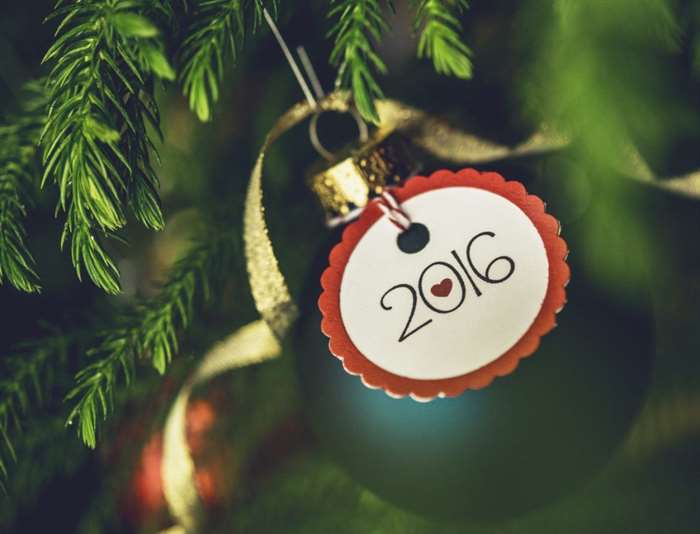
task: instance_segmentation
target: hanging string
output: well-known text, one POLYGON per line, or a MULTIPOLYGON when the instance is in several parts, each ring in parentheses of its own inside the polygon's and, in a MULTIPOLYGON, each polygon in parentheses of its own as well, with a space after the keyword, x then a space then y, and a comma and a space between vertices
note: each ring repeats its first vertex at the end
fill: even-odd
MULTIPOLYGON (((309 132, 310 142, 317 152, 328 161, 332 161, 335 157, 333 153, 324 147, 318 135, 317 123, 320 112, 318 101, 325 97, 325 93, 307 53, 303 47, 298 47, 297 52, 315 93, 315 97, 310 88, 279 29, 267 9, 263 8, 263 12, 265 19, 282 50, 293 73, 309 105, 318 112, 312 116, 309 126, 309 132)), ((350 112, 357 122, 360 142, 365 142, 368 138, 368 127, 356 110, 351 108, 350 112)))
POLYGON ((403 210, 398 202, 391 192, 387 190, 384 190, 378 200, 378 206, 385 214, 390 222, 402 232, 407 230, 411 225, 411 221, 407 213, 403 210))
POLYGON ((266 8, 263 8, 263 13, 267 23, 280 46, 309 104, 314 108, 318 108, 318 102, 314 97, 295 60, 292 54, 273 19, 266 8))
POLYGON ((314 90, 316 97, 320 100, 325 97, 325 93, 319 80, 315 70, 305 49, 303 46, 298 46, 296 50, 306 74, 314 90))

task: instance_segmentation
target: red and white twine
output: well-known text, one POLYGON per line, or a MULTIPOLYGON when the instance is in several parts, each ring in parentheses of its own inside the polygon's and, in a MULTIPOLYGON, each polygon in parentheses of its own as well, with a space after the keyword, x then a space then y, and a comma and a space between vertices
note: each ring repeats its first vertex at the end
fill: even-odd
POLYGON ((388 190, 384 190, 378 200, 378 206, 388 218, 390 222, 402 232, 408 229, 411 225, 411 220, 392 194, 388 190))

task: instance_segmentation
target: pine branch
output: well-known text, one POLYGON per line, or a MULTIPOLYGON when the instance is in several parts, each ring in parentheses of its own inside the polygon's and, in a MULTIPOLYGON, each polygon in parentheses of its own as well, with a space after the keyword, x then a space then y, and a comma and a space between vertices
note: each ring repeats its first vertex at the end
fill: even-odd
POLYGON ((7 477, 7 460, 16 461, 15 450, 11 436, 12 432, 20 432, 22 415, 28 411, 32 396, 40 402, 43 396, 42 391, 48 389, 45 378, 50 371, 49 362, 55 367, 66 362, 69 343, 68 337, 59 333, 19 345, 14 354, 6 355, 2 360, 8 362, 7 367, 3 372, 3 377, 0 381, 0 476, 7 477))
MULTIPOLYGON (((248 24, 253 34, 261 24, 265 3, 261 0, 193 0, 189 16, 192 21, 179 51, 180 82, 191 109, 195 112, 201 121, 207 121, 211 118, 212 108, 219 98, 221 81, 225 72, 225 64, 229 58, 235 64, 245 39, 248 24)), ((277 11, 277 0, 268 2, 273 11, 277 11)))
POLYGON ((383 97, 383 93, 375 78, 374 70, 383 75, 387 72, 386 66, 375 50, 375 43, 379 42, 383 32, 389 28, 383 14, 380 0, 333 0, 334 7, 329 11, 329 18, 338 17, 338 20, 327 35, 336 39, 330 58, 332 64, 339 67, 336 85, 352 88, 357 108, 364 118, 376 124, 380 120, 373 100, 383 97))
POLYGON ((46 103, 43 89, 39 82, 26 84, 24 93, 26 98, 18 114, 9 118, 6 124, 0 125, 0 285, 5 278, 17 289, 28 292, 38 292, 40 288, 37 275, 34 269, 35 262, 26 244, 26 231, 22 220, 26 214, 26 206, 28 199, 27 191, 31 186, 37 173, 36 159, 38 139, 43 125, 46 103))
POLYGON ((126 212, 129 207, 137 219, 149 229, 162 229, 163 222, 157 190, 158 182, 150 160, 154 144, 150 137, 149 126, 158 132, 159 117, 154 95, 154 78, 172 80, 175 75, 164 54, 161 34, 151 19, 167 15, 167 3, 143 0, 85 0, 69 4, 60 3, 49 18, 63 18, 56 31, 57 39, 43 60, 52 66, 47 81, 49 96, 49 114, 41 139, 44 155, 44 183, 50 178, 58 185, 60 193, 58 209, 68 214, 61 243, 71 240, 71 257, 79 278, 84 268, 95 284, 112 294, 120 291, 118 270, 102 246, 99 238, 111 235, 126 224, 126 212))
POLYGON ((113 410, 113 397, 120 375, 128 387, 131 381, 137 360, 149 360, 159 373, 164 373, 173 356, 178 350, 178 330, 187 328, 190 324, 196 299, 208 300, 210 296, 209 282, 228 269, 222 267, 230 264, 236 248, 236 243, 230 232, 222 233, 215 232, 201 235, 187 254, 175 264, 159 294, 153 298, 141 301, 132 308, 121 313, 117 319, 115 328, 102 334, 100 343, 88 352, 88 356, 98 359, 76 375, 76 384, 66 398, 76 402, 68 418, 68 425, 78 420, 77 431, 83 442, 91 448, 95 447, 98 417, 105 420, 113 410))
POLYGON ((416 12, 415 27, 420 36, 418 47, 418 58, 426 57, 432 59, 435 70, 440 74, 450 75, 465 79, 471 78, 472 68, 470 57, 471 52, 461 39, 462 26, 458 18, 468 7, 467 0, 412 0, 416 6, 416 12))

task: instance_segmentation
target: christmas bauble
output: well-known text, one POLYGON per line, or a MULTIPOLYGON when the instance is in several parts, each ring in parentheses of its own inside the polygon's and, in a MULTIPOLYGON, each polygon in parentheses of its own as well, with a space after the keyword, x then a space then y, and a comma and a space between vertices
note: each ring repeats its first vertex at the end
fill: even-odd
MULTIPOLYGON (((320 330, 322 318, 317 302, 321 292, 319 279, 328 265, 328 253, 341 239, 342 227, 335 230, 317 255, 303 297, 301 314, 295 338, 300 383, 310 423, 329 453, 361 484, 393 504, 428 515, 495 521, 515 516, 565 495, 598 472, 620 446, 642 403, 649 382, 654 345, 652 318, 643 287, 637 284, 625 291, 602 282, 598 273, 606 271, 604 265, 592 270, 590 261, 618 263, 629 255, 625 240, 616 240, 614 250, 607 239, 615 232, 615 214, 605 210, 607 232, 591 235, 591 219, 602 215, 596 207, 605 195, 596 194, 593 182, 584 183, 594 194, 576 196, 577 201, 585 197, 585 205, 574 210, 565 200, 571 184, 562 182, 545 186, 554 212, 559 208, 577 212, 575 217, 561 217, 565 222, 565 235, 571 252, 568 261, 573 276, 567 290, 567 306, 557 318, 558 326, 544 337, 534 356, 522 360, 515 371, 478 390, 468 389, 456 397, 419 402, 409 397, 395 398, 380 389, 372 389, 345 371, 338 358, 329 352, 329 339, 320 330)), ((429 354, 439 360, 441 353, 429 354)), ((625 278, 615 281, 625 286, 625 278)))
MULTIPOLYGON (((215 424, 218 416, 215 405, 208 400, 200 399, 188 405, 186 418, 187 424, 187 441, 196 464, 196 491, 207 511, 213 511, 231 499, 231 483, 225 476, 233 471, 226 463, 227 455, 211 438, 211 431, 215 424)), ((124 492, 120 496, 120 508, 123 515, 132 526, 147 530, 157 527, 164 528, 170 522, 163 487, 163 481, 161 472, 163 457, 163 433, 159 432, 151 436, 140 452, 124 492)), ((132 441, 138 442, 138 436, 145 430, 137 422, 133 427, 122 430, 123 448, 132 441)))

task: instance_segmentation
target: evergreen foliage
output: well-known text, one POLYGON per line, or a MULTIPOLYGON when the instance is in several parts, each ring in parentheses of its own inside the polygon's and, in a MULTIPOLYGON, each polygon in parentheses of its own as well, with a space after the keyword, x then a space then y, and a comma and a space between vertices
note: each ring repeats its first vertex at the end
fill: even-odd
POLYGON ((127 209, 147 228, 161 229, 164 223, 157 190, 158 180, 151 162, 154 145, 148 126, 159 132, 159 113, 154 94, 154 78, 173 79, 175 74, 164 54, 161 33, 153 21, 158 17, 169 16, 165 4, 143 0, 124 1, 116 0, 87 0, 69 4, 61 2, 49 18, 61 20, 56 32, 57 38, 43 60, 51 66, 46 85, 49 92, 49 113, 41 138, 43 150, 44 180, 57 183, 60 193, 59 209, 67 214, 61 245, 70 240, 71 257, 79 278, 84 269, 92 281, 110 294, 120 291, 118 270, 101 242, 102 237, 110 236, 125 225, 127 209))
POLYGON ((114 393, 120 373, 127 386, 131 381, 136 362, 146 360, 162 375, 165 371, 173 356, 178 350, 178 330, 187 328, 192 320, 195 302, 210 300, 210 282, 219 278, 221 273, 227 270, 237 248, 236 241, 230 231, 214 231, 210 228, 198 235, 191 249, 174 266, 158 294, 151 298, 143 299, 118 314, 114 327, 102 332, 99 337, 100 341, 88 351, 88 357, 96 359, 76 375, 76 384, 66 397, 74 403, 68 419, 69 426, 77 421, 76 428, 79 436, 88 447, 95 448, 98 419, 106 419, 112 410, 114 393))
POLYGON ((22 418, 29 411, 31 402, 41 401, 47 389, 47 383, 52 369, 66 363, 70 337, 63 332, 58 332, 49 336, 26 342, 17 346, 12 354, 4 356, 5 364, 0 381, 0 475, 7 476, 7 459, 17 459, 11 434, 20 430, 22 426, 22 418))
POLYGON ((414 0, 416 7, 416 31, 420 33, 418 48, 418 56, 430 58, 437 72, 441 74, 450 75, 464 79, 470 78, 472 72, 469 48, 465 45, 461 37, 461 24, 458 17, 468 8, 467 0, 414 0))
POLYGON ((36 181, 37 170, 36 159, 36 147, 45 117, 45 98, 41 83, 30 83, 25 87, 21 111, 15 116, 10 116, 5 124, 0 125, 0 283, 7 279, 16 289, 28 292, 37 292, 40 288, 35 270, 35 262, 26 242, 26 232, 23 221, 30 198, 29 192, 36 181))
MULTIPOLYGON (((383 33, 389 29, 384 13, 385 4, 379 0, 333 0, 334 7, 329 11, 329 17, 338 19, 328 34, 335 42, 330 61, 338 67, 337 86, 348 87, 352 89, 357 109, 365 119, 374 123, 379 121, 374 100, 383 97, 383 92, 376 78, 376 74, 386 74, 387 67, 375 48, 381 41, 383 33)), ((417 56, 431 58, 436 72, 465 79, 471 76, 470 50, 462 40, 459 17, 467 8, 467 0, 410 0, 416 9, 414 27, 420 35, 417 56)), ((394 9, 393 2, 387 0, 386 7, 394 9)))
POLYGON ((375 98, 383 98, 383 93, 375 77, 374 71, 384 75, 387 70, 385 63, 376 52, 376 43, 381 40, 382 33, 389 28, 384 16, 380 0, 333 0, 334 6, 329 13, 329 17, 338 18, 328 35, 335 38, 335 43, 331 56, 331 62, 338 67, 337 85, 352 88, 357 108, 363 117, 374 123, 378 123, 379 119, 374 102, 375 98))
MULTIPOLYGON (((191 108, 202 121, 208 121, 212 115, 212 108, 219 98, 219 86, 226 69, 226 65, 229 60, 235 64, 250 26, 250 31, 254 33, 261 24, 265 3, 260 0, 197 0, 192 3, 190 16, 191 21, 179 52, 180 83, 191 108)), ((277 12, 277 0, 269 1, 272 11, 277 12)))
POLYGON ((542 32, 545 38, 533 78, 524 88, 533 99, 531 105, 537 115, 544 116, 560 129, 567 130, 586 148, 587 156, 609 164, 620 161, 625 155, 624 145, 629 143, 632 131, 637 130, 653 145, 662 146, 670 128, 682 129, 686 123, 669 87, 659 77, 652 75, 665 61, 660 54, 649 54, 649 49, 655 49, 669 53, 679 47, 679 28, 669 0, 618 0, 612 3, 604 0, 593 0, 585 4, 570 0, 555 0, 554 5, 554 21, 542 32), (667 100, 662 111, 655 104, 661 96, 667 100), (620 41, 625 43, 625 54, 618 53, 620 41), (624 18, 627 22, 621 25, 616 22, 624 18), (546 99, 539 98, 540 94, 548 94, 546 99), (630 61, 630 53, 636 58, 630 61))

